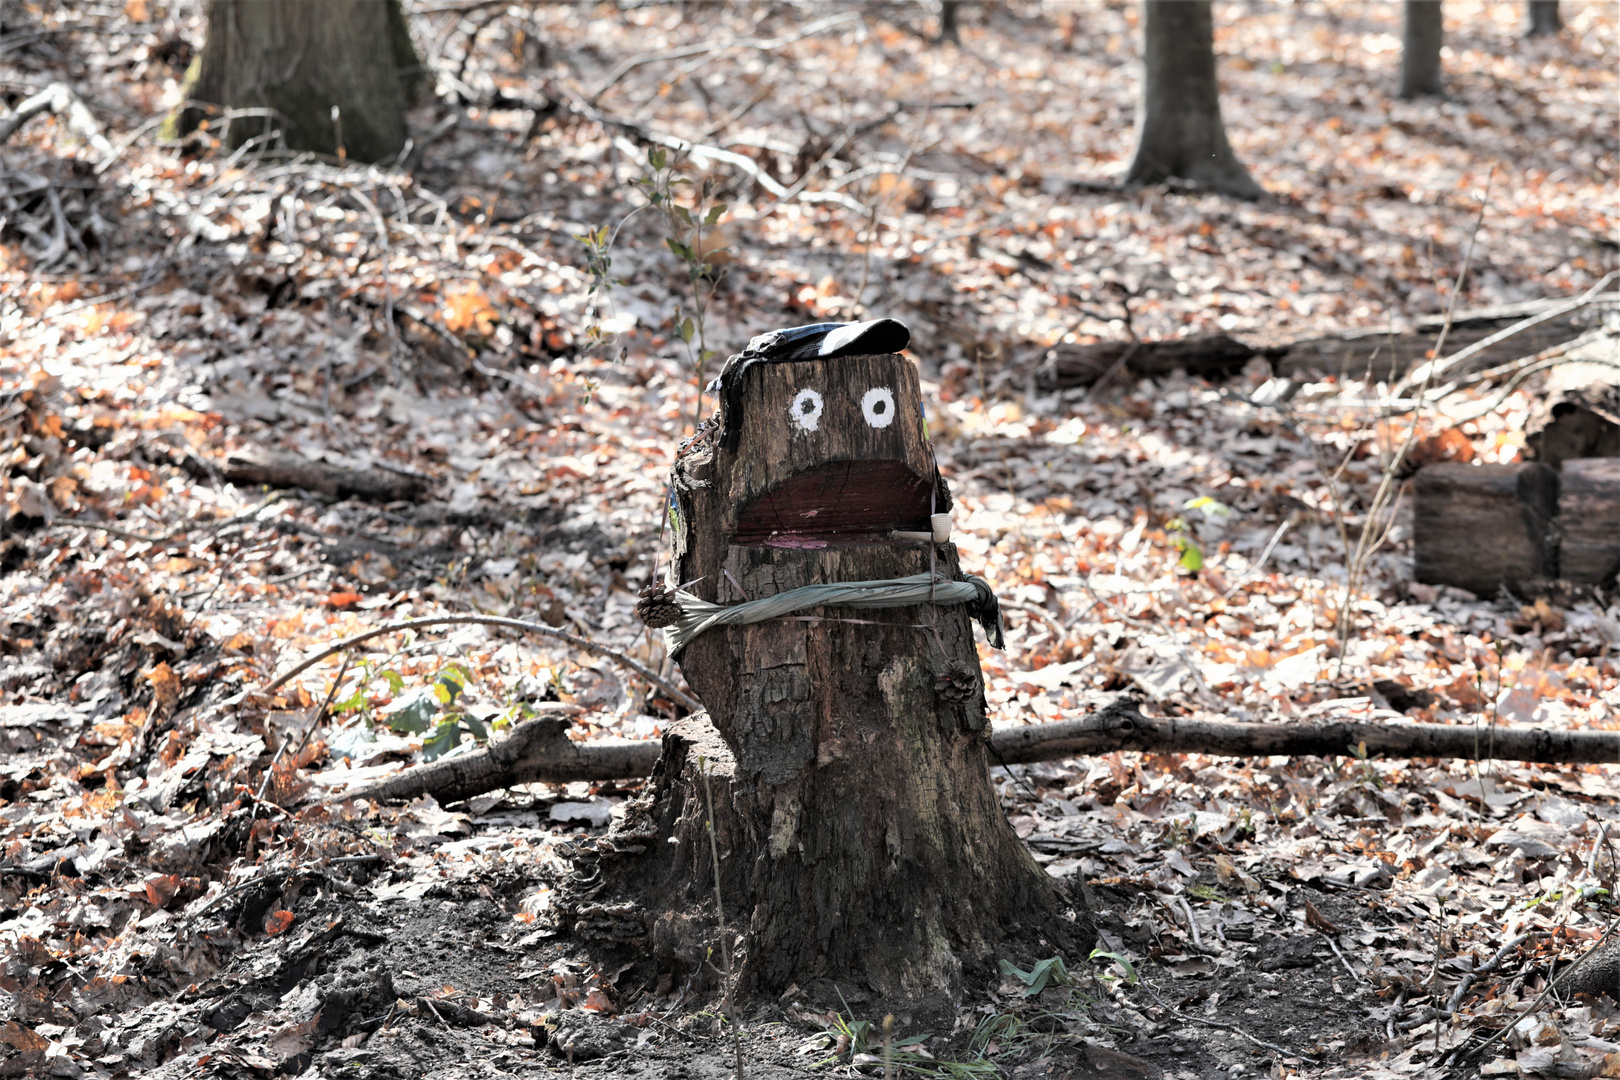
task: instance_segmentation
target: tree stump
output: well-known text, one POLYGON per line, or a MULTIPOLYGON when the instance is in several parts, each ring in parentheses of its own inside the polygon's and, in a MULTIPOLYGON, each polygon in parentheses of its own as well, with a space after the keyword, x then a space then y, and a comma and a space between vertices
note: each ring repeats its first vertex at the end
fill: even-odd
POLYGON ((1442 463, 1426 466, 1415 475, 1414 574, 1419 582, 1456 586, 1488 599, 1504 584, 1514 590, 1535 579, 1555 579, 1558 575, 1558 550, 1553 522, 1557 512, 1559 476, 1544 464, 1482 465, 1442 463))
POLYGON ((1620 458, 1569 459, 1563 462, 1559 506, 1562 537, 1560 556, 1560 576, 1576 583, 1613 589, 1620 571, 1620 458))
MULTIPOLYGON (((997 958, 1087 957, 1095 935, 1082 903, 1065 896, 1033 860, 1004 817, 989 775, 983 682, 968 613, 960 604, 862 610, 839 608, 707 631, 677 658, 707 710, 668 733, 650 797, 630 809, 602 843, 577 849, 575 882, 558 892, 578 931, 621 942, 645 934, 665 966, 697 968, 715 941, 716 880, 707 830, 711 792, 726 924, 735 931, 739 990, 758 994, 828 982, 898 1004, 950 1003, 969 985, 995 978, 997 958)), ((809 584, 888 579, 932 571, 958 576, 955 545, 893 536, 894 531, 927 534, 931 517, 950 505, 929 446, 915 368, 897 354, 757 365, 743 374, 734 451, 713 427, 679 455, 672 477, 673 564, 669 578, 705 600, 729 605, 809 584)))

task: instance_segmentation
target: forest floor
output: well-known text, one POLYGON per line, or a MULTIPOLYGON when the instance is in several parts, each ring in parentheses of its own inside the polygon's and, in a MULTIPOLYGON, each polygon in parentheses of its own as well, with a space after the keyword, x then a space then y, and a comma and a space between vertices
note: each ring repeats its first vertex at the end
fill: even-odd
MULTIPOLYGON (((908 322, 964 562, 1007 602, 1007 649, 982 651, 994 724, 1068 718, 1129 691, 1152 713, 1281 722, 1327 716, 1615 728, 1620 612, 1597 597, 1540 606, 1412 584, 1409 499, 1368 511, 1409 421, 1359 372, 1325 372, 1279 402, 1262 359, 1222 383, 1177 376, 1044 394, 1033 371, 1055 344, 1223 331, 1257 346, 1357 328, 1405 329, 1449 303, 1472 236, 1463 308, 1575 295, 1616 268, 1616 8, 1567 1, 1562 38, 1520 39, 1521 4, 1448 2, 1447 100, 1393 101, 1399 30, 1393 4, 1216 5, 1226 118, 1235 149, 1271 194, 1251 205, 1178 189, 1111 190, 1129 155, 1136 79, 1134 9, 1123 5, 964 4, 960 44, 938 44, 921 5, 408 5, 438 96, 413 112, 408 170, 221 148, 218 124, 177 146, 155 135, 203 29, 197 4, 129 3, 8 5, 0 31, 0 91, 11 105, 60 78, 90 111, 34 119, 0 150, 0 424, 6 523, 0 545, 0 1076, 275 1076, 724 1075, 734 1051, 708 997, 631 965, 594 965, 546 922, 559 842, 602 828, 636 783, 531 785, 450 806, 343 801, 343 786, 461 746, 539 710, 573 714, 575 738, 658 738, 675 705, 608 663, 540 639, 477 626, 386 635, 263 693, 298 658, 368 626, 439 613, 509 614, 580 634, 672 671, 632 610, 656 563, 665 474, 718 359, 695 365, 683 321, 721 358, 778 325, 882 315, 908 322), (692 197, 728 205, 699 247, 723 272, 697 285, 667 245, 670 217, 645 210, 649 145, 668 135, 713 148, 678 158, 692 197), (393 501, 231 482, 244 455, 276 450, 361 471, 393 501), (1348 544, 1389 527, 1388 543, 1357 564, 1348 544)), ((1434 1075, 1456 1045, 1527 1017, 1486 1055, 1487 1075, 1620 1075, 1620 1016, 1613 1001, 1538 1002, 1551 974, 1612 926, 1616 767, 1121 754, 996 771, 1009 819, 1050 873, 1089 889, 1109 958, 1064 957, 1070 979, 976 989, 949 1031, 900 1026, 899 1071, 928 1076, 1145 1076, 1109 1048, 1178 1077, 1434 1075)), ((748 1075, 882 1073, 881 1042, 865 1003, 789 996, 745 1017, 748 1075)), ((1505 395, 1483 385, 1419 416, 1413 460, 1517 461, 1538 380, 1505 395)))

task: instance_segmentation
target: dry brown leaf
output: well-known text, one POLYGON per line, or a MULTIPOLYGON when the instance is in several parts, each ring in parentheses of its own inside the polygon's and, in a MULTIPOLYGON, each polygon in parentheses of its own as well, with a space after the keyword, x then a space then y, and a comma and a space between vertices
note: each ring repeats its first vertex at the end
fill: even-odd
POLYGON ((153 714, 162 716, 170 714, 178 701, 181 689, 181 682, 168 663, 163 662, 142 673, 153 687, 154 697, 153 714))
POLYGON ((1335 935, 1340 934, 1340 929, 1323 915, 1307 897, 1304 902, 1306 921, 1307 925, 1326 934, 1335 935))

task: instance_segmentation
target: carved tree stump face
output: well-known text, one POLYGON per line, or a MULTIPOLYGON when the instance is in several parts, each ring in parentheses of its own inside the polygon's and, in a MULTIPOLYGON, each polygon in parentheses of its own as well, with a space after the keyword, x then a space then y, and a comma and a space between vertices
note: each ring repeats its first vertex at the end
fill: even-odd
POLYGON ((730 544, 784 548, 811 548, 879 542, 896 530, 926 530, 934 509, 934 460, 928 441, 916 370, 908 360, 893 354, 773 365, 749 373, 731 494, 736 515, 726 531, 730 544))

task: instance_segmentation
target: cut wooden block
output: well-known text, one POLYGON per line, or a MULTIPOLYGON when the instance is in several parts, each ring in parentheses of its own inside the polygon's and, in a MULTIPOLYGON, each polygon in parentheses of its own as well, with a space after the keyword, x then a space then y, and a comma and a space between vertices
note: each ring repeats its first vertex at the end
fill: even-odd
POLYGON ((1559 513, 1562 535, 1560 562, 1561 576, 1576 583, 1612 587, 1620 570, 1620 458, 1567 459, 1563 462, 1559 501, 1559 513))
POLYGON ((1557 578, 1557 549, 1552 526, 1558 508, 1559 474, 1544 464, 1486 465, 1442 463, 1424 467, 1415 477, 1415 577, 1419 582, 1455 586, 1485 598, 1493 597, 1503 584, 1516 591, 1528 580, 1557 578))

